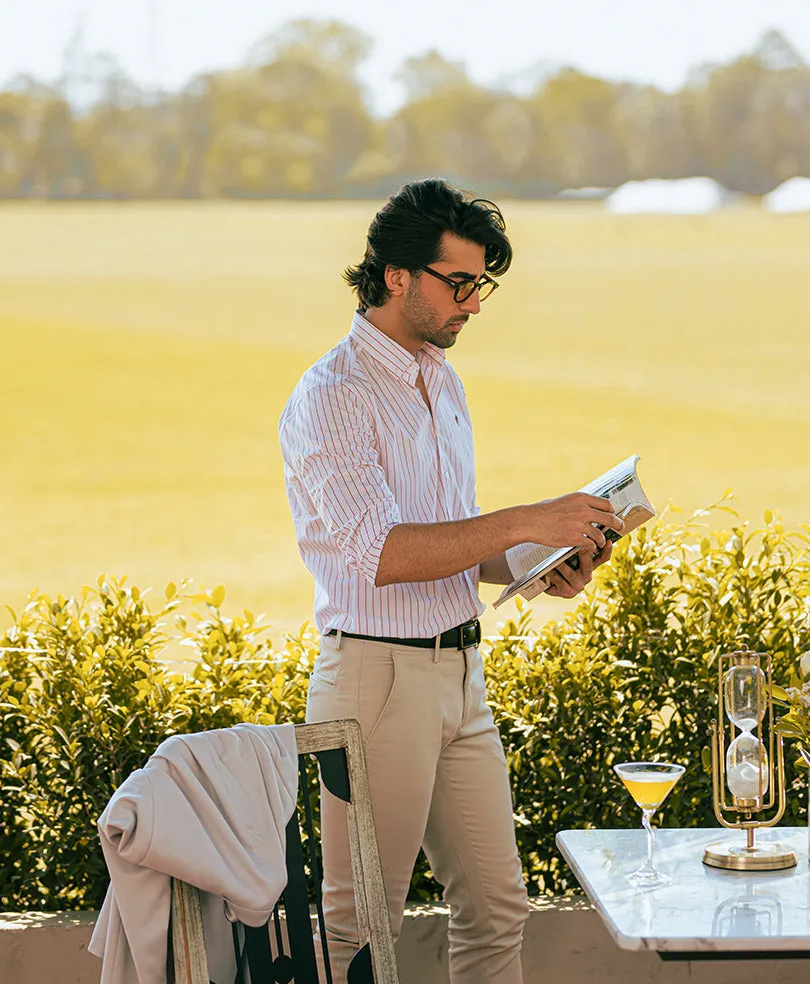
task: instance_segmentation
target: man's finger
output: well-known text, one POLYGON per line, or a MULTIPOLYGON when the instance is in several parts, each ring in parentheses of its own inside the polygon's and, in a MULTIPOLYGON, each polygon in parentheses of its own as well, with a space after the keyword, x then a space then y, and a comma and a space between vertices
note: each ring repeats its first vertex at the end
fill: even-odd
MULTIPOLYGON (((576 593, 582 590, 586 582, 583 580, 581 571, 573 568, 567 564, 562 564, 552 572, 552 576, 556 575, 559 579, 558 586, 565 585, 576 593)), ((582 562, 582 556, 579 561, 582 562)))
POLYGON ((558 569, 551 572, 548 576, 550 584, 547 593, 553 596, 567 598, 571 598, 575 597, 578 591, 573 585, 569 583, 561 573, 560 574, 558 569))
POLYGON ((610 560, 611 556, 612 556, 613 546, 612 542, 608 540, 603 547, 594 558, 594 568, 598 567, 610 560))
POLYGON ((625 523, 619 516, 612 512, 598 512, 594 511, 588 516, 588 520, 593 524, 613 529, 619 533, 623 533, 625 527, 625 523))
POLYGON ((594 564, 594 553, 588 547, 579 551, 580 560, 579 575, 582 581, 586 584, 591 582, 594 564))
POLYGON ((585 528, 583 535, 593 542, 596 546, 597 549, 601 549, 607 540, 602 530, 592 524, 588 524, 585 528))
POLYGON ((609 499, 600 496, 596 496, 586 493, 581 493, 587 504, 593 508, 603 512, 615 513, 614 507, 609 499))

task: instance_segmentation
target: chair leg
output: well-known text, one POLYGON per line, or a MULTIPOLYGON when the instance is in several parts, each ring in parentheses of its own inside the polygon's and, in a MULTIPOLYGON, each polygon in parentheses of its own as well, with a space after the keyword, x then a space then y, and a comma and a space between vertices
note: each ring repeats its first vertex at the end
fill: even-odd
POLYGON ((172 882, 171 919, 172 947, 174 962, 175 984, 209 984, 208 968, 205 947, 199 893, 197 889, 175 878, 172 882))

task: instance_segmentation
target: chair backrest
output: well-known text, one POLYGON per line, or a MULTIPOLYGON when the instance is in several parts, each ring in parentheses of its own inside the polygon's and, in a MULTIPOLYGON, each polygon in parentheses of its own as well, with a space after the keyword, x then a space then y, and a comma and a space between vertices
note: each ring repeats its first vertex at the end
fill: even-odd
MULTIPOLYGON (((349 968, 349 984, 398 984, 395 955, 368 784, 363 743, 359 725, 354 719, 296 726, 300 787, 299 804, 287 827, 286 846, 287 885, 266 927, 234 927, 234 939, 238 963, 237 984, 241 983, 243 958, 247 961, 252 984, 275 981, 284 984, 332 984, 320 894, 320 878, 310 798, 312 757, 317 758, 321 780, 330 792, 346 802, 359 942, 359 949, 349 968), (313 891, 323 953, 318 970, 307 884, 313 891)), ((175 984, 209 984, 199 894, 196 888, 176 879, 172 883, 171 940, 175 984)))

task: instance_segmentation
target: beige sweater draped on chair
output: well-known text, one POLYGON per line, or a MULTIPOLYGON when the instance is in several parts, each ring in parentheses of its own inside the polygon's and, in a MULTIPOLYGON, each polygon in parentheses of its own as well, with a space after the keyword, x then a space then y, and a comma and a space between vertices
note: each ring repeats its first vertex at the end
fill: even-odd
POLYGON ((229 918, 255 926, 265 923, 286 883, 285 854, 285 827, 294 810, 297 795, 298 767, 294 726, 286 725, 270 727, 243 724, 227 729, 172 737, 163 742, 144 767, 130 775, 111 798, 98 823, 111 883, 88 949, 103 959, 101 984, 166 984, 167 932, 169 921, 171 876, 201 888, 209 967, 214 984, 232 984, 235 967, 229 918))

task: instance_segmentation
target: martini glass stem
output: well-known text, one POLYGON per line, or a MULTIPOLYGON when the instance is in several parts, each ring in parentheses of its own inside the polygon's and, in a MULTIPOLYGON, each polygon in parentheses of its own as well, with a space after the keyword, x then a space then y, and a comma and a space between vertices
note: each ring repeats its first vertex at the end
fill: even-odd
POLYGON ((655 809, 642 809, 642 824, 647 833, 647 845, 646 868, 653 868, 654 842, 654 831, 651 822, 655 809))

